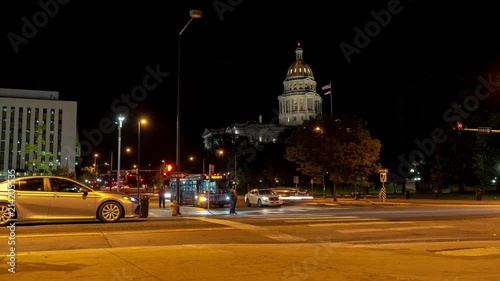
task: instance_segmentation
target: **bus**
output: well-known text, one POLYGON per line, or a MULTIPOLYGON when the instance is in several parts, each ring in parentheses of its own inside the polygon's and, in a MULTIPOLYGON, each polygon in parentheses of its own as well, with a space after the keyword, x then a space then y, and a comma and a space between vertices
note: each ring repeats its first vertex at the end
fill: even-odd
MULTIPOLYGON (((180 191, 180 200, 176 201, 181 205, 191 205, 197 207, 209 208, 211 206, 217 206, 221 208, 230 203, 229 189, 224 184, 223 176, 214 175, 211 179, 206 179, 204 175, 200 174, 191 174, 179 179, 180 191)), ((171 194, 170 201, 172 202, 176 200, 177 192, 177 179, 172 178, 170 181, 170 190, 171 194)))

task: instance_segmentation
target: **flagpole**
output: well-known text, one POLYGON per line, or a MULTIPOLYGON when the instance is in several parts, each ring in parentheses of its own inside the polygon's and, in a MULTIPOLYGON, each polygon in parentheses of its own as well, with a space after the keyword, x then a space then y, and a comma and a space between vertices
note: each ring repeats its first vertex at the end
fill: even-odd
POLYGON ((332 118, 333 116, 333 110, 332 95, 333 95, 331 87, 331 79, 329 84, 330 86, 330 90, 329 88, 330 92, 330 99, 331 113, 332 118))
POLYGON ((330 79, 329 84, 328 84, 322 87, 321 90, 326 91, 327 89, 327 92, 323 94, 327 95, 330 95, 330 101, 331 115, 333 118, 333 109, 332 92, 331 85, 331 81, 330 79))

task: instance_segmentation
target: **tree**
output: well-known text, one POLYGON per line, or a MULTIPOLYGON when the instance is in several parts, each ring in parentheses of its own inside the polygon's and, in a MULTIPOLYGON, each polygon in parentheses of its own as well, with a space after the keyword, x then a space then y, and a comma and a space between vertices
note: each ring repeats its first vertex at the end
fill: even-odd
POLYGON ((34 133, 34 143, 30 144, 26 144, 25 149, 27 156, 32 155, 32 158, 26 157, 26 159, 31 159, 25 162, 31 170, 32 168, 32 173, 35 174, 42 172, 48 175, 52 175, 53 173, 52 169, 53 165, 53 153, 45 151, 43 148, 45 147, 45 138, 46 126, 43 124, 37 124, 34 133))
POLYGON ((335 202, 336 200, 336 185, 343 183, 348 184, 358 183, 364 185, 369 185, 368 179, 381 167, 378 162, 381 148, 380 140, 371 138, 370 133, 364 128, 365 124, 364 120, 358 117, 345 117, 342 119, 337 119, 327 116, 321 118, 307 121, 296 129, 287 140, 286 159, 295 163, 299 166, 297 170, 315 179, 322 178, 326 172, 329 180, 333 182, 332 193, 335 202))

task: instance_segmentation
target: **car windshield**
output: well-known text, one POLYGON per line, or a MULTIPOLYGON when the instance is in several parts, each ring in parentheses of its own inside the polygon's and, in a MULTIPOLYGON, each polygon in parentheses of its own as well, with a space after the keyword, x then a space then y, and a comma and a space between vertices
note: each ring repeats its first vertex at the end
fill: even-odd
POLYGON ((259 190, 259 194, 276 194, 271 190, 266 190, 268 189, 264 190, 259 190))

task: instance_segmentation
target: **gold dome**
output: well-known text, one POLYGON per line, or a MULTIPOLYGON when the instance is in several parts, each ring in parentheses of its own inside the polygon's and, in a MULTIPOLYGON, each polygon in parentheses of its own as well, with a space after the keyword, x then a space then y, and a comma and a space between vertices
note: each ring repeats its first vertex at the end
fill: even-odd
POLYGON ((300 76, 306 76, 313 77, 313 73, 312 70, 308 64, 303 61, 303 51, 301 47, 300 46, 300 41, 297 46, 297 48, 295 52, 296 54, 296 59, 290 66, 287 72, 287 78, 291 77, 300 76))

